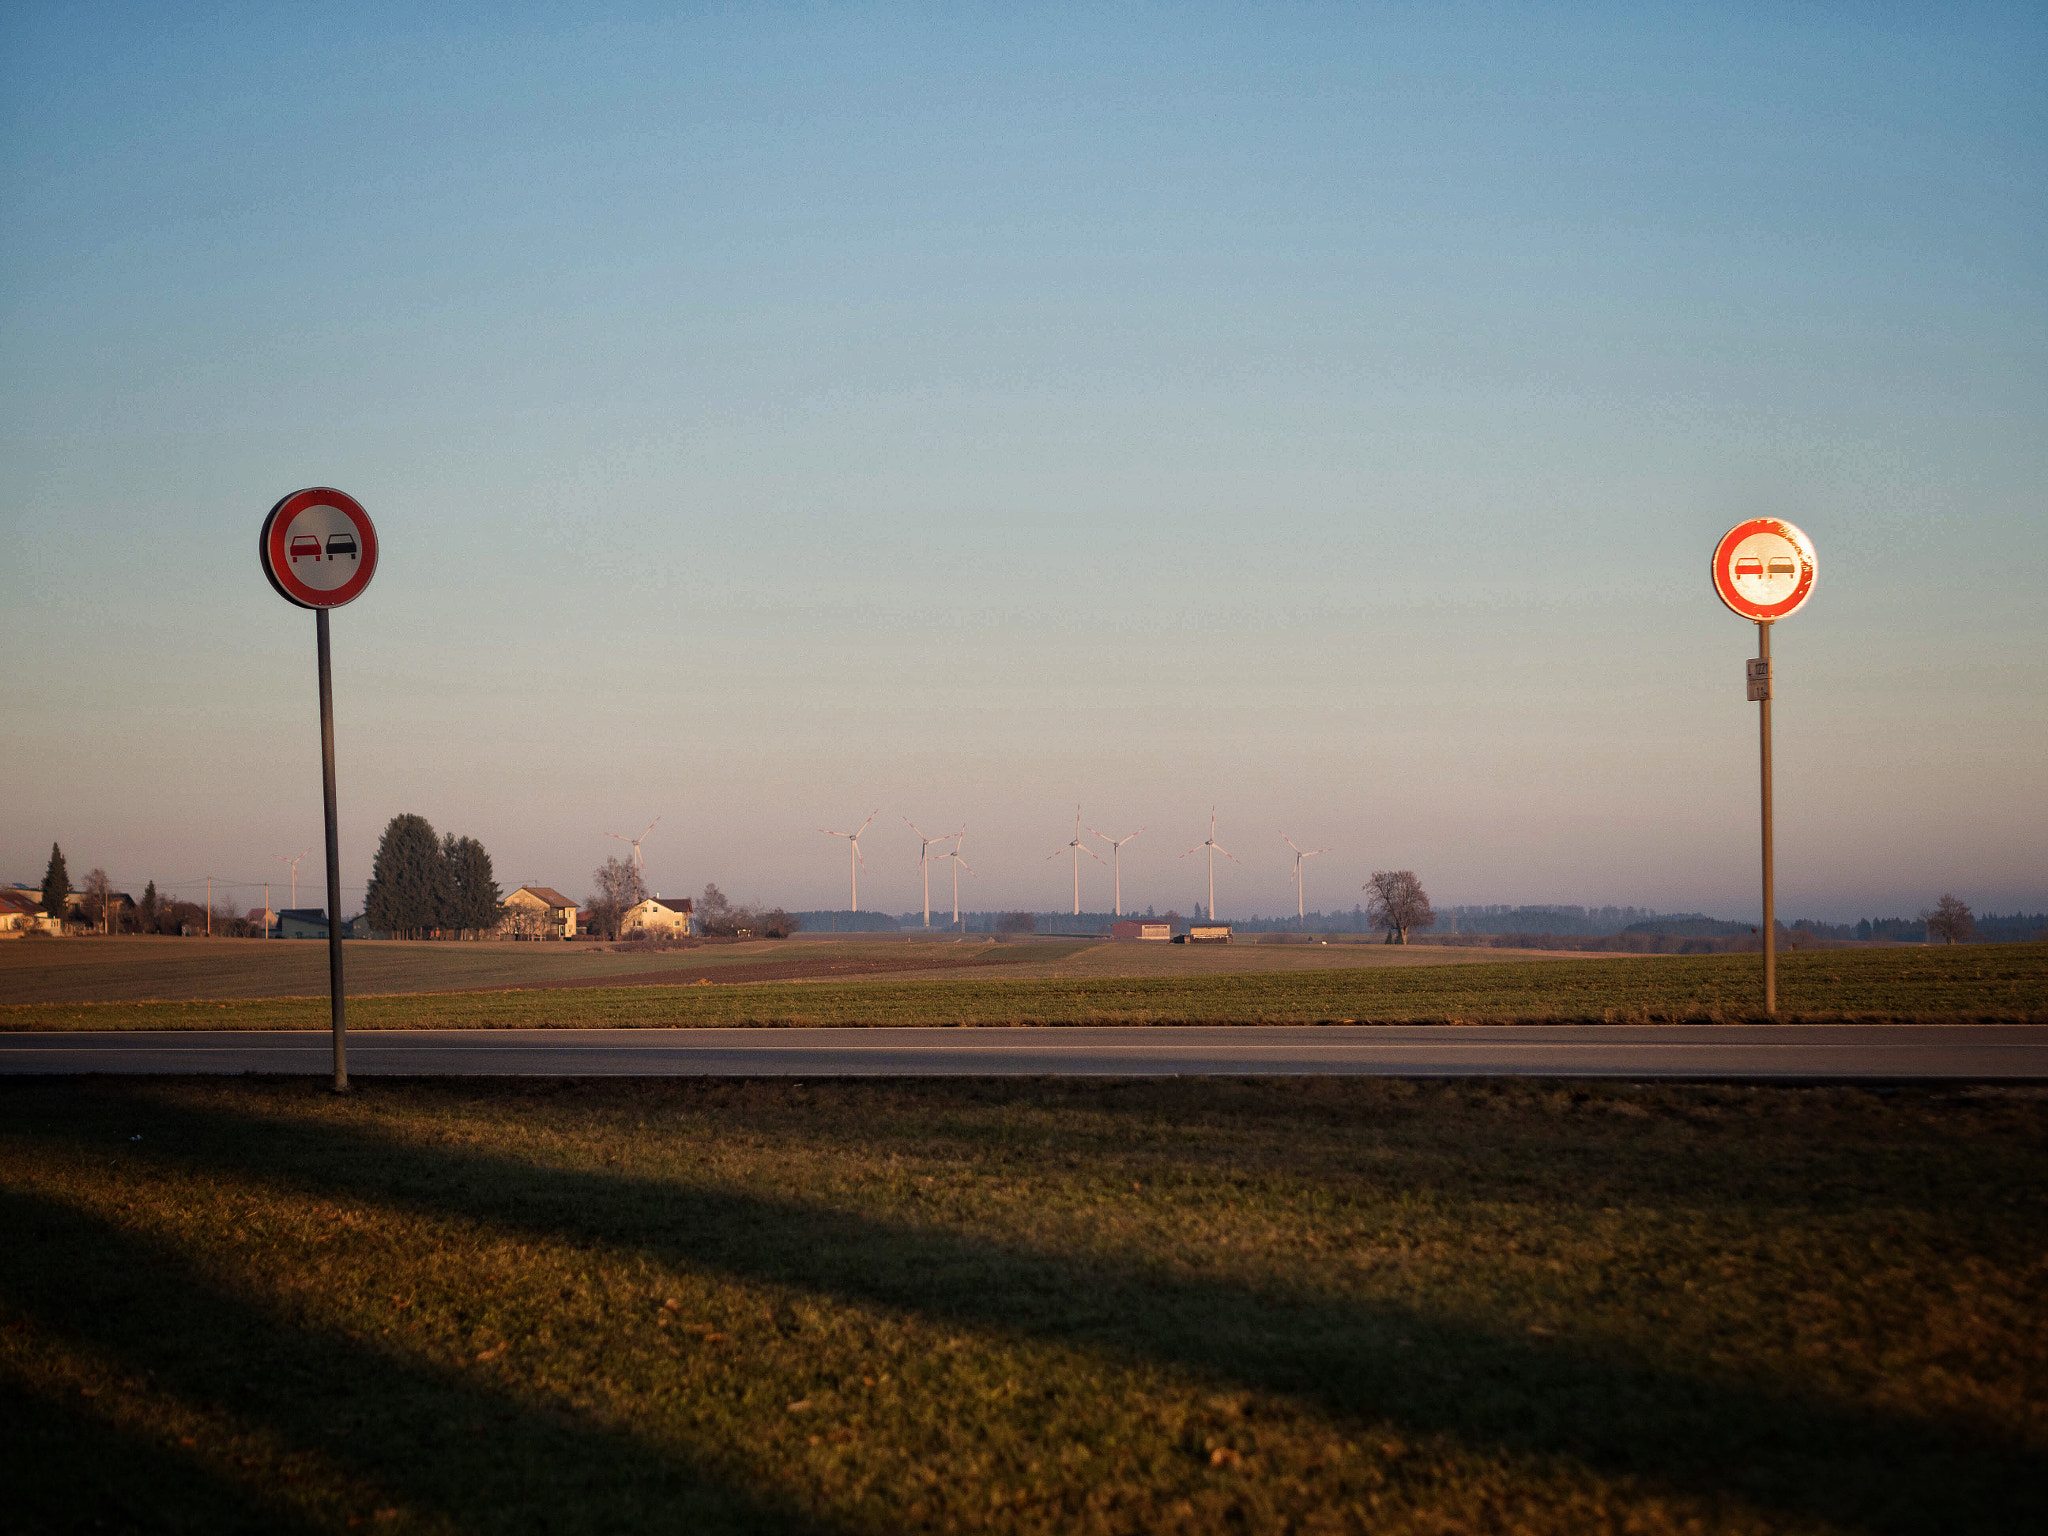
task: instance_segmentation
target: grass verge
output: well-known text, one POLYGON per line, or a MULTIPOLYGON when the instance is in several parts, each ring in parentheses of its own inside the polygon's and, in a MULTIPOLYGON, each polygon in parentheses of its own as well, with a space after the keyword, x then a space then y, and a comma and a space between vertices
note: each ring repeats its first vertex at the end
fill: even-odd
MULTIPOLYGON (((1758 1017, 1760 960, 1753 954, 1231 974, 1036 980, 953 977, 913 981, 774 983, 351 997, 349 1021, 361 1029, 458 1028, 989 1025, 1395 1022, 1742 1022, 1758 1017)), ((2048 1022, 2048 944, 1809 952, 1781 957, 1778 984, 1781 1022, 2048 1022)), ((326 1027, 324 997, 15 1006, 0 1008, 0 1030, 281 1029, 326 1027)))
POLYGON ((2033 1532, 2047 1463, 2048 1102, 2038 1093, 1306 1080, 1099 1082, 373 1082, 342 1099, 294 1082, 99 1081, 0 1082, 0 1444, 8 1448, 8 1529, 747 1531, 2033 1532))

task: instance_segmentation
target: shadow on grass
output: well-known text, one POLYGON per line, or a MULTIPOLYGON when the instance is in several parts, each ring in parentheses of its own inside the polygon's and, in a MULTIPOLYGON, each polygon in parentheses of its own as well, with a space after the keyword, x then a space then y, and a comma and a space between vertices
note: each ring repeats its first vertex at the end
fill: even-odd
POLYGON ((288 1531, 359 1522, 370 1528, 408 1529, 416 1519, 460 1529, 565 1531, 686 1530, 694 1533, 837 1532, 771 1491, 742 1486, 742 1475, 648 1446, 583 1418, 540 1408, 476 1375, 398 1358, 368 1342, 298 1322, 206 1279, 181 1252, 139 1239, 66 1204, 0 1190, 0 1299, 61 1345, 107 1356, 208 1421, 192 1449, 122 1430, 0 1377, 0 1427, 12 1472, 0 1497, 4 1530, 162 1529, 288 1531), (272 1470, 284 1455, 326 1463, 343 1486, 320 1490, 318 1515, 295 1512, 268 1470, 238 1484, 217 1468, 232 1454, 254 1450, 251 1462, 272 1470), (273 1453, 237 1439, 254 1428, 279 1449, 273 1453))
MULTIPOLYGON (((1186 1369, 1219 1383, 1291 1396, 1344 1424, 1394 1422, 1415 1435, 1441 1434, 1477 1451, 1562 1459, 1670 1492, 1889 1533, 2034 1529, 2042 1462, 2017 1445, 1928 1419, 1811 1400, 1763 1384, 1693 1373, 1623 1351, 1546 1341, 1390 1304, 1352 1304, 1176 1274, 1163 1266, 1002 1245, 936 1225, 866 1216, 818 1203, 615 1172, 547 1167, 504 1154, 400 1143, 379 1133, 374 1087, 348 1109, 354 1124, 186 1106, 145 1090, 97 1084, 83 1114, 40 1138, 105 1149, 119 1124, 147 1119, 150 1160, 192 1172, 255 1177, 318 1199, 367 1202, 615 1252, 976 1330, 1086 1349, 1108 1360, 1186 1369)), ((652 1453, 330 1336, 294 1329, 183 1273, 170 1296, 186 1315, 219 1315, 218 1338, 271 1355, 312 1353, 322 1379, 343 1383, 366 1405, 396 1401, 426 1435, 445 1418, 511 1413, 527 1446, 521 1462, 572 1477, 602 1509, 608 1480, 588 1469, 609 1467, 638 1486, 652 1453)), ((131 1240, 68 1211, 42 1210, 36 1221, 75 1232, 69 1254, 24 1242, 5 1268, 13 1295, 66 1316, 83 1337, 146 1365, 162 1354, 148 1326, 63 1305, 79 1269, 140 1263, 131 1240)), ((416 1464, 363 1466, 360 1473, 457 1519, 450 1486, 481 1472, 423 1457, 416 1464)), ((404 1085, 409 1106, 500 1110, 527 1090, 463 1081, 404 1085)), ((733 1529, 761 1519, 795 1525, 794 1514, 727 1485, 718 1490, 733 1529)), ((1683 1153, 1635 1145, 1636 1177, 1667 1187, 1699 1173, 1656 1166, 1683 1153)), ((202 1361, 161 1362, 195 1394, 220 1393, 227 1379, 202 1361)), ((283 1411, 288 1432, 316 1444, 321 1427, 305 1404, 283 1411)), ((263 1083, 265 1101, 287 1108, 316 1089, 263 1083)), ((694 1489, 716 1474, 678 1468, 694 1489)), ((972 1085, 945 1085, 925 1095, 972 1094, 972 1085)))
POLYGON ((184 1531, 217 1533, 269 1533, 291 1536, 317 1528, 254 1492, 213 1472, 185 1452, 109 1424, 69 1402, 54 1402, 0 1376, 0 1464, 6 1467, 0 1528, 10 1531, 184 1531))

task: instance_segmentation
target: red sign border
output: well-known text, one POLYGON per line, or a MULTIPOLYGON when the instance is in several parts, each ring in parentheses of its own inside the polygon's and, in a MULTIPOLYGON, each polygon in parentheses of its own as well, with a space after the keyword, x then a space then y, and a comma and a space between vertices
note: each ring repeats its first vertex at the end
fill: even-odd
POLYGON ((1710 564, 1710 577, 1716 594, 1729 609, 1740 617, 1757 622, 1773 622, 1796 611, 1810 597, 1817 574, 1817 560, 1811 539, 1795 525, 1779 518, 1751 518, 1730 529, 1717 543, 1710 564), (1734 591, 1731 564, 1735 547, 1744 539, 1758 532, 1776 533, 1794 544, 1801 554, 1802 574, 1792 594, 1777 604, 1765 606, 1752 603, 1734 591))
POLYGON ((296 606, 312 610, 336 608, 352 601, 364 591, 377 570, 379 547, 375 528, 366 511, 354 498, 331 487, 311 487, 294 492, 278 501, 266 516, 259 535, 259 559, 266 577, 278 595, 296 606), (336 505, 355 521, 363 544, 357 573, 344 585, 329 591, 318 591, 292 578, 282 542, 293 518, 306 507, 318 504, 336 505))

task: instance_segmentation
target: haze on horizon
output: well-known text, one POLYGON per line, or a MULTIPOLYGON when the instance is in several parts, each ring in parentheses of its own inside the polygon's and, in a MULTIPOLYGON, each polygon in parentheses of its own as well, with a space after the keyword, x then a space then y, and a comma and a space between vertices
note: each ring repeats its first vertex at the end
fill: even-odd
MULTIPOLYGON (((279 495, 331 483, 365 503, 384 544, 375 585, 334 619, 345 890, 357 902, 378 832, 403 810, 487 844, 501 880, 588 891, 590 870, 646 823, 649 886, 822 908, 846 901, 844 829, 875 810, 861 905, 897 913, 919 904, 913 834, 967 824, 973 909, 1067 906, 1072 818, 1123 835, 1125 906, 1193 909, 1213 803, 1223 915, 1294 909, 1283 831, 1310 847, 1309 906, 1348 910, 1372 868, 1415 868, 1439 903, 1612 903, 1755 917, 1756 725, 1741 679, 1755 636, 1708 591, 1711 543, 1743 516, 1787 516, 1818 545, 1817 595, 1775 634, 1780 916, 1911 914, 1948 889, 1985 911, 2048 907, 2048 282, 2048 17, 2018 5, 1891 10, 1233 7, 657 12, 216 9, 200 16, 118 4, 0 17, 6 240, 0 247, 1 880, 37 880, 52 842, 126 886, 265 877, 321 839, 311 617, 274 597, 255 565, 255 530, 279 495)), ((1109 905, 1108 869, 1084 864, 1084 907, 1109 905)))

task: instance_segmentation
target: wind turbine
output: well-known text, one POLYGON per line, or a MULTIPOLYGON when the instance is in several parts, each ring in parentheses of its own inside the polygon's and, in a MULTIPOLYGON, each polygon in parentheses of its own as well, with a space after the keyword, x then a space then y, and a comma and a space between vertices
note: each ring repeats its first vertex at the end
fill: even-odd
POLYGON ((310 855, 310 849, 295 857, 274 854, 274 858, 289 865, 291 873, 292 906, 296 910, 296 874, 298 863, 310 855))
POLYGON ((1198 851, 1208 850, 1209 900, 1207 915, 1211 922, 1215 921, 1214 874, 1214 855, 1219 852, 1234 862, 1239 862, 1216 842, 1214 835, 1216 820, 1216 807, 1212 805, 1211 832, 1209 838, 1181 856, 1183 859, 1198 851))
POLYGON ((1305 919, 1305 902, 1302 889, 1303 881, 1302 866, 1305 859, 1331 850, 1327 848, 1305 851, 1301 850, 1282 832, 1283 841, 1294 851, 1294 881, 1297 885, 1298 907, 1298 922, 1305 919))
POLYGON ((614 832, 606 834, 616 839, 629 843, 632 851, 632 859, 636 872, 642 875, 644 884, 644 861, 641 851, 641 843, 662 817, 658 815, 638 837, 631 837, 614 832))
POLYGON ((1115 916, 1121 917, 1120 894, 1120 848, 1148 828, 1143 827, 1121 839, 1113 839, 1091 827, 1091 834, 1111 845, 1113 852, 1113 867, 1115 879, 1115 916))
POLYGON ((929 931, 929 884, 927 851, 930 846, 949 840, 957 834, 944 834, 936 838, 927 836, 906 816, 902 818, 921 839, 919 862, 923 886, 924 908, 924 928, 929 931))
POLYGON ((878 809, 852 833, 819 828, 822 834, 850 839, 850 910, 857 913, 857 868, 864 865, 864 858, 859 851, 859 838, 879 813, 878 809))
POLYGON ((970 875, 974 874, 970 866, 966 866, 961 848, 964 843, 964 825, 961 830, 949 836, 955 843, 954 849, 947 851, 943 856, 954 862, 953 877, 953 925, 956 929, 960 927, 959 894, 958 882, 960 870, 964 867, 970 875))
POLYGON ((1048 859, 1055 859, 1061 851, 1073 850, 1073 887, 1074 915, 1078 916, 1080 912, 1078 888, 1078 859, 1081 852, 1086 852, 1097 862, 1104 862, 1089 849, 1081 838, 1080 808, 1077 804, 1076 812, 1075 835, 1070 842, 1048 855, 1048 859))

